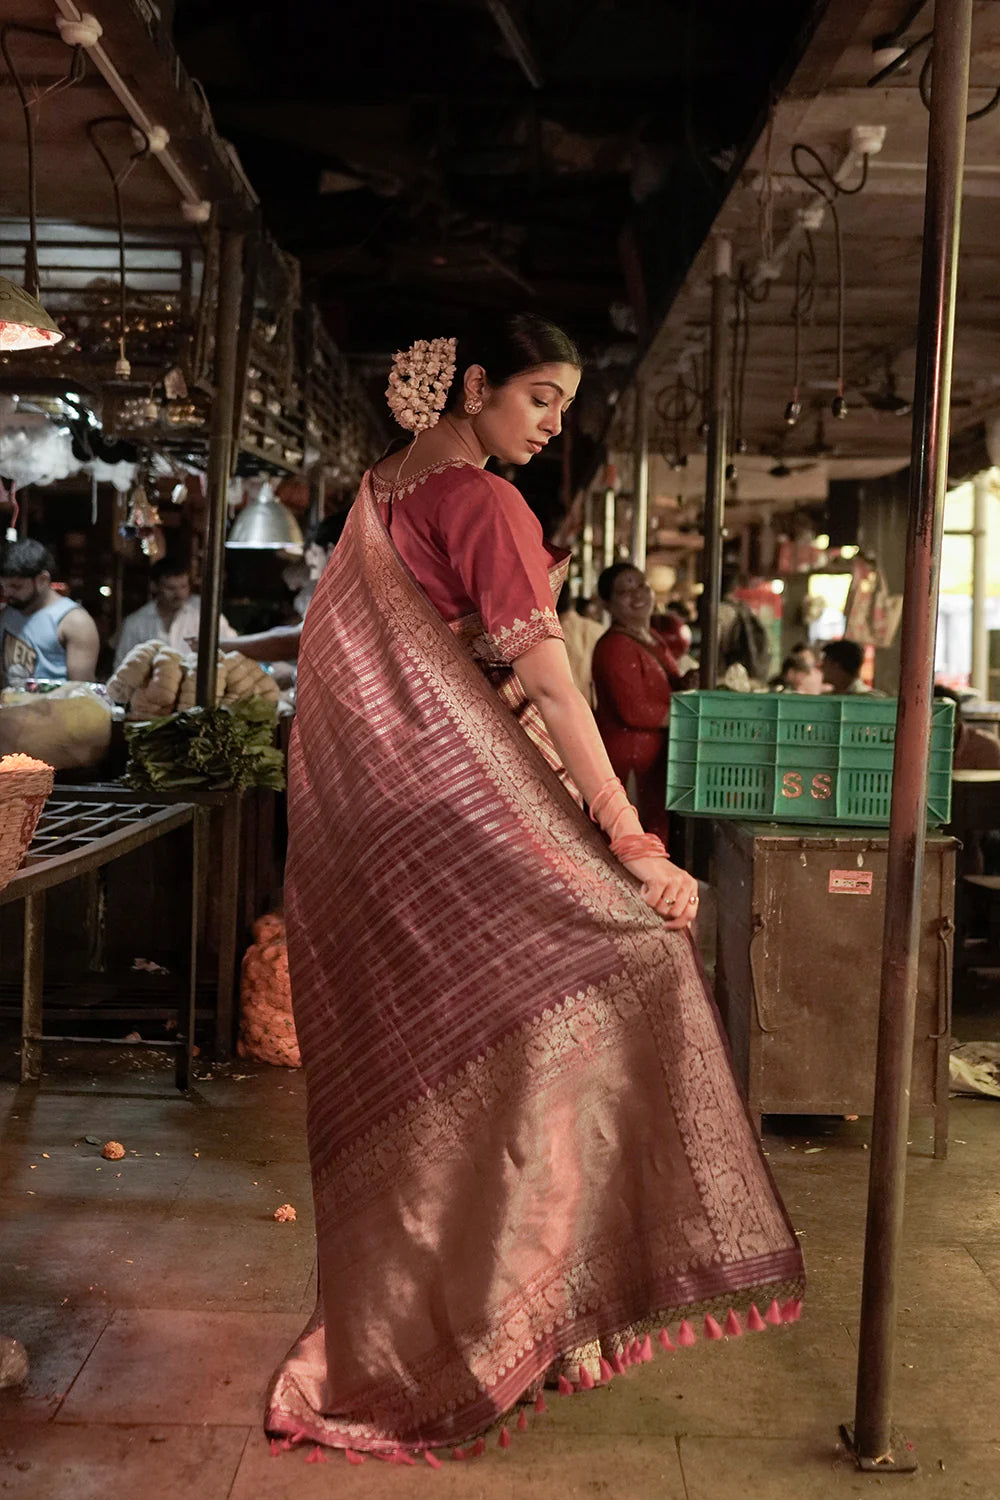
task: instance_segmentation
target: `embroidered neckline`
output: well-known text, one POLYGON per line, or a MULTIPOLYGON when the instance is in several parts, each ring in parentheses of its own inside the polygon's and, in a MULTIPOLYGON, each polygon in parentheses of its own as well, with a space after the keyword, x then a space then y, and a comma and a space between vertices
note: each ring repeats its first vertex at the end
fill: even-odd
POLYGON ((435 474, 443 472, 451 467, 464 466, 479 468, 481 467, 463 458, 457 457, 444 460, 417 470, 407 476, 401 483, 388 481, 373 468, 368 471, 374 485, 392 494, 405 495, 415 489, 418 483, 435 474))

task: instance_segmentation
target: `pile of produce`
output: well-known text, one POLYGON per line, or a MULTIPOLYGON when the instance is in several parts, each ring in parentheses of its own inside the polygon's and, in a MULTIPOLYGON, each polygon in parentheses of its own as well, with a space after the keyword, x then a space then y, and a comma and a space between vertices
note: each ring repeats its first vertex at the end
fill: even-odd
MULTIPOLYGON (((106 686, 108 694, 114 702, 127 707, 127 716, 132 720, 155 718, 194 707, 196 694, 197 654, 181 654, 158 639, 136 646, 124 659, 106 686)), ((216 700, 227 706, 256 696, 275 704, 280 696, 276 682, 261 666, 238 653, 220 651, 217 664, 216 700)))
POLYGON ((209 709, 196 707, 141 723, 131 723, 124 728, 130 756, 125 781, 139 790, 169 791, 187 787, 240 790, 253 786, 281 789, 284 784, 283 755, 273 744, 277 714, 276 705, 257 696, 209 709))
POLYGON ((272 1065, 297 1068, 301 1062, 292 1013, 285 928, 283 918, 277 913, 260 918, 254 925, 254 943, 245 954, 242 967, 240 1033, 237 1050, 241 1057, 252 1057, 272 1065))

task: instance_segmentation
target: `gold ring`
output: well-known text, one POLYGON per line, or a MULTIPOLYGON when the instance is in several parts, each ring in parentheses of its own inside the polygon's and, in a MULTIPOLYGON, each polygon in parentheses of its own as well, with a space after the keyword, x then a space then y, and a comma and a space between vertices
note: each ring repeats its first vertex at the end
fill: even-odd
POLYGON ((697 895, 692 895, 689 899, 688 905, 689 904, 693 905, 698 904, 699 898, 697 895))

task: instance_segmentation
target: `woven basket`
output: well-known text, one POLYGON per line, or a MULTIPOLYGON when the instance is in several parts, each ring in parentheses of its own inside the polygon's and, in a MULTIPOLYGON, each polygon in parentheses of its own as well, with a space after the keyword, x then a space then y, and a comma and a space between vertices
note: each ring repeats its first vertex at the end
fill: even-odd
POLYGON ((52 767, 27 755, 15 754, 0 758, 0 891, 7 885, 20 866, 30 845, 43 807, 52 790, 54 774, 52 767))

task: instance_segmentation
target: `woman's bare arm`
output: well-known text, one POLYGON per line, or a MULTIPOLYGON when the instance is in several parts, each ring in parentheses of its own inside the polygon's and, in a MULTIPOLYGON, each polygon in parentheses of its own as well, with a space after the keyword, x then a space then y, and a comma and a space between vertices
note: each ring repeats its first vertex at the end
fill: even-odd
MULTIPOLYGON (((525 692, 539 710, 560 758, 589 805, 601 787, 615 775, 589 706, 574 684, 564 644, 558 639, 547 639, 530 648, 513 665, 525 692)), ((695 880, 666 859, 645 858, 622 862, 642 882, 647 903, 662 912, 668 901, 677 915, 670 918, 668 925, 682 927, 689 923, 696 909, 688 900, 698 892, 695 880)), ((622 828, 622 832, 642 832, 637 813, 632 828, 622 828)))

